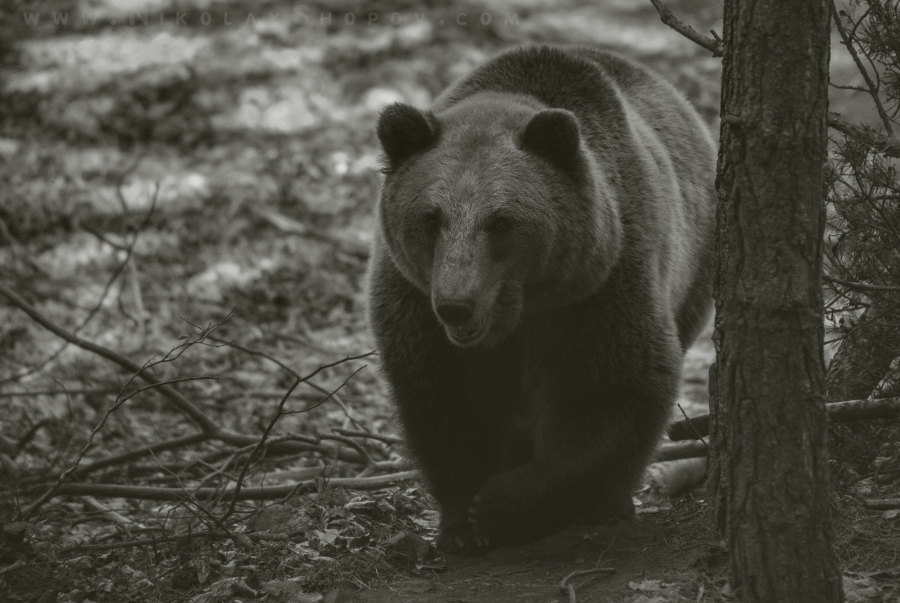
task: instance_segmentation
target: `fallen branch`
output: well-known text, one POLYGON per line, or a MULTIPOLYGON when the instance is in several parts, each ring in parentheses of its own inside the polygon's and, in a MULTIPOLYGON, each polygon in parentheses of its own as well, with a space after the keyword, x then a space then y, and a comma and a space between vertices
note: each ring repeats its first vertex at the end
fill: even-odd
POLYGON ((197 433, 161 442, 134 450, 110 456, 80 467, 73 472, 73 476, 82 477, 93 472, 109 467, 127 463, 145 456, 151 456, 164 451, 171 450, 199 443, 209 439, 205 433, 197 433))
POLYGON ((844 422, 885 418, 892 418, 900 416, 900 397, 865 400, 855 400, 831 403, 826 405, 829 420, 835 422, 844 422))
POLYGON ((722 57, 724 54, 724 46, 720 40, 704 36, 689 26, 680 21, 661 0, 650 0, 659 14, 661 21, 666 25, 688 39, 704 48, 712 53, 713 57, 722 57))
MULTIPOLYGON (((703 483, 707 475, 708 458, 698 457, 650 464, 645 471, 645 487, 640 491, 657 500, 676 497, 703 483)), ((645 498, 641 498, 642 502, 646 502, 645 498)))
MULTIPOLYGON (((852 400, 825 404, 829 422, 846 422, 886 418, 894 418, 900 416, 900 397, 865 400, 852 400)), ((674 441, 693 440, 696 436, 709 436, 709 415, 701 415, 688 420, 684 420, 673 423, 668 429, 668 436, 674 441)))
POLYGON ((658 448, 654 457, 654 462, 663 462, 684 459, 705 457, 709 455, 708 447, 704 442, 693 440, 675 443, 664 443, 658 448))
MULTIPOLYGON (((65 482, 54 491, 54 496, 70 495, 75 496, 86 495, 103 498, 126 498, 144 500, 169 501, 182 501, 192 497, 199 500, 204 500, 234 497, 238 500, 272 500, 281 498, 289 494, 304 494, 317 491, 323 480, 309 480, 291 484, 242 488, 238 493, 235 488, 201 488, 189 493, 183 488, 158 488, 112 484, 98 484, 65 482)), ((398 481, 418 478, 418 471, 405 471, 391 474, 359 478, 333 478, 326 481, 327 486, 332 486, 358 490, 372 490, 387 487, 398 481)))
POLYGON ((887 510, 900 509, 900 499, 871 499, 864 501, 864 506, 866 509, 877 510, 887 510))
POLYGON ((348 437, 357 437, 379 441, 389 446, 401 443, 402 439, 396 436, 377 434, 361 431, 342 429, 334 429, 335 432, 348 437))
POLYGON ((138 547, 143 546, 154 546, 167 543, 189 541, 195 538, 200 539, 222 539, 247 538, 252 541, 259 542, 286 542, 292 540, 292 535, 286 534, 260 533, 230 533, 222 531, 212 531, 208 532, 197 532, 186 534, 156 538, 145 538, 137 540, 113 543, 78 545, 61 550, 61 554, 78 551, 107 550, 138 547))

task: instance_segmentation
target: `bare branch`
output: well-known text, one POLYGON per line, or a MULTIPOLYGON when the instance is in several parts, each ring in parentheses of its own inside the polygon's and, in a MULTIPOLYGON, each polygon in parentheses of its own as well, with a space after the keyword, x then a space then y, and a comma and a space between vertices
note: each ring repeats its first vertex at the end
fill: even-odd
POLYGON ((874 285, 866 283, 847 281, 832 276, 824 275, 823 279, 831 283, 835 283, 849 288, 864 291, 887 292, 900 292, 900 286, 890 286, 874 285))
POLYGON ((659 14, 662 22, 683 36, 711 52, 714 57, 722 57, 724 54, 724 46, 720 40, 704 36, 689 26, 680 21, 661 0, 650 0, 659 14))
POLYGON ((265 443, 271 431, 277 422, 283 415, 283 408, 293 392, 300 383, 300 378, 298 377, 282 397, 275 413, 267 426, 258 442, 249 455, 241 470, 240 474, 235 481, 234 493, 227 510, 222 519, 224 521, 233 514, 237 502, 241 492, 244 478, 256 454, 265 443))
POLYGON ((891 121, 884 108, 878 93, 878 89, 861 60, 852 41, 841 20, 840 15, 833 0, 830 1, 832 16, 844 45, 848 50, 862 76, 865 80, 868 87, 868 91, 871 96, 888 135, 893 137, 893 130, 891 121))
MULTIPOLYGON (((76 496, 87 495, 104 498, 123 498, 164 501, 184 501, 193 498, 200 500, 235 497, 235 488, 222 489, 218 488, 200 488, 190 493, 181 488, 158 488, 112 484, 73 483, 68 482, 63 484, 54 492, 53 496, 72 495, 76 496)), ((281 498, 288 494, 304 494, 318 491, 318 480, 308 480, 301 482, 276 486, 264 486, 240 489, 237 500, 272 500, 281 498)), ((328 486, 340 487, 358 490, 373 490, 387 487, 399 481, 415 479, 419 476, 418 471, 412 470, 383 475, 359 478, 332 478, 327 481, 328 486)))
MULTIPOLYGON (((264 358, 275 364, 293 376, 299 379, 301 378, 300 374, 284 362, 264 352, 238 344, 233 341, 228 341, 212 337, 210 338, 213 340, 246 353, 264 358)), ((365 430, 365 426, 352 416, 346 403, 337 393, 337 390, 330 391, 310 380, 313 374, 301 381, 308 386, 323 394, 326 394, 335 401, 350 421, 357 425, 360 429, 365 430)), ((357 358, 363 358, 375 354, 374 350, 357 358)))

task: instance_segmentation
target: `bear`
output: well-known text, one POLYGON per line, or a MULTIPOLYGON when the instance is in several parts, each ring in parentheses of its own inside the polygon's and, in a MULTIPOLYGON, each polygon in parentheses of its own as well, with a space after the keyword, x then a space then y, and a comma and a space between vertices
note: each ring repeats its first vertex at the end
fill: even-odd
POLYGON ((367 312, 388 393, 396 407, 405 441, 441 511, 436 546, 444 551, 475 555, 498 546, 517 546, 540 539, 585 516, 615 520, 634 514, 632 494, 673 410, 684 352, 708 320, 712 299, 715 205, 715 146, 701 118, 671 84, 632 60, 601 49, 540 45, 514 49, 495 56, 450 87, 425 111, 399 102, 384 107, 375 129, 384 154, 384 180, 376 208, 377 225, 367 273, 367 312))

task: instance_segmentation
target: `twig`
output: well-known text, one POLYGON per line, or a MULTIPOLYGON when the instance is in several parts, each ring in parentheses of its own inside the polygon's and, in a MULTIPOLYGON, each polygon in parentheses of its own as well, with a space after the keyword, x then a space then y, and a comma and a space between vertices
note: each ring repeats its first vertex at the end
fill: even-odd
POLYGON ((574 586, 568 582, 573 578, 586 575, 603 574, 611 575, 616 572, 616 568, 595 568, 587 570, 574 571, 567 575, 559 582, 558 586, 562 594, 568 594, 569 603, 576 603, 576 599, 574 586))
POLYGON ((357 437, 371 439, 382 442, 388 445, 393 445, 401 443, 402 439, 395 436, 376 434, 367 432, 342 429, 334 429, 335 432, 349 437, 357 437))
POLYGON ((886 286, 864 283, 848 281, 827 275, 823 275, 823 279, 831 283, 835 283, 850 288, 865 291, 888 292, 900 292, 900 286, 886 286))
POLYGON ((110 456, 78 468, 72 475, 81 477, 104 468, 127 463, 142 457, 156 454, 165 451, 192 445, 207 440, 208 436, 203 433, 196 433, 165 441, 126 452, 110 456))
POLYGON ((893 130, 890 119, 885 110, 878 94, 878 90, 861 60, 850 37, 841 20, 839 12, 833 0, 830 1, 832 16, 844 45, 848 50, 858 69, 865 80, 874 103, 888 135, 893 137, 893 130))
MULTIPOLYGON (((682 414, 693 432, 697 436, 696 440, 697 439, 703 443, 703 444, 708 446, 704 439, 702 435, 683 409, 679 402, 677 405, 682 414)), ((674 442, 677 438, 672 438, 674 442)))
MULTIPOLYGON (((300 374, 287 364, 280 360, 264 352, 238 344, 233 341, 228 341, 217 338, 210 338, 213 340, 234 348, 248 354, 258 356, 266 359, 275 364, 296 378, 300 378, 300 374)), ((322 394, 328 394, 339 406, 350 421, 357 425, 360 429, 364 430, 367 428, 351 414, 348 407, 342 398, 336 394, 336 390, 330 392, 325 388, 307 379, 304 383, 322 394)), ((366 357, 377 353, 373 351, 358 357, 361 358, 366 357)))
POLYGON ((283 410, 284 406, 296 387, 300 384, 300 378, 298 377, 282 397, 275 413, 267 426, 258 442, 250 453, 239 474, 236 480, 233 497, 232 497, 228 508, 222 519, 223 522, 229 518, 233 513, 243 484, 243 480, 256 454, 265 443, 271 431, 283 414, 283 410))
MULTIPOLYGON (((156 488, 110 484, 94 484, 65 482, 54 492, 54 496, 72 495, 77 496, 89 495, 97 497, 126 498, 142 500, 173 501, 183 501, 188 498, 188 493, 183 488, 156 488)), ((241 500, 271 500, 280 498, 289 493, 303 494, 316 491, 318 480, 308 480, 296 483, 276 486, 262 486, 242 489, 237 498, 241 500)), ((330 478, 327 485, 358 490, 371 490, 387 487, 398 481, 418 478, 418 471, 404 471, 391 474, 359 478, 330 478)), ((192 494, 199 500, 207 500, 219 497, 229 497, 234 495, 234 488, 225 489, 213 488, 201 488, 192 494)))
POLYGON ((663 23, 688 39, 704 48, 712 53, 713 57, 722 57, 724 54, 724 46, 720 40, 707 37, 699 33, 691 27, 681 22, 661 0, 650 0, 656 9, 663 23))
POLYGON ((245 537, 253 541, 286 542, 292 540, 292 535, 288 534, 254 533, 230 533, 218 531, 196 532, 187 534, 157 538, 146 538, 138 540, 114 543, 79 545, 61 550, 59 554, 63 554, 76 551, 105 550, 128 548, 148 545, 152 546, 188 540, 195 538, 218 539, 233 539, 237 537, 245 537))

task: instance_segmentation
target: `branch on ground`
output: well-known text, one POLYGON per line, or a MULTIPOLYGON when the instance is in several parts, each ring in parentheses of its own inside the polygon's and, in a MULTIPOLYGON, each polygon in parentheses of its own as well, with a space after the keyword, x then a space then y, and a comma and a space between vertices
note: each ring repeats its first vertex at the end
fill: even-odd
MULTIPOLYGON (((892 418, 900 416, 900 397, 860 400, 852 400, 825 404, 829 422, 846 422, 886 418, 892 418)), ((709 435, 709 415, 701 415, 690 419, 676 422, 668 428, 668 437, 674 441, 693 440, 697 437, 703 437, 709 435)))
POLYGON ((399 481, 417 478, 419 472, 410 470, 384 475, 364 477, 320 479, 274 486, 245 487, 239 490, 235 488, 201 488, 190 491, 183 488, 160 488, 111 484, 76 483, 68 482, 62 484, 54 491, 54 496, 72 495, 77 496, 90 496, 102 498, 126 498, 131 499, 181 502, 193 498, 199 500, 228 499, 233 497, 239 500, 275 500, 294 495, 315 492, 324 486, 345 488, 359 490, 373 490, 387 487, 399 481))

